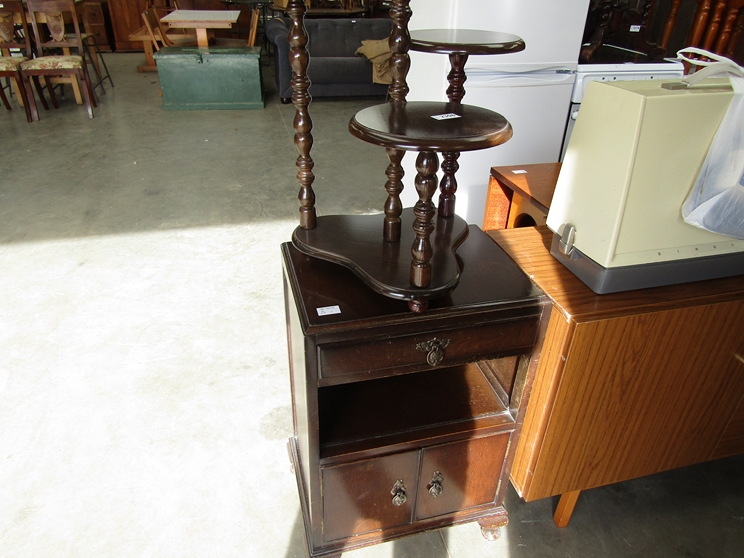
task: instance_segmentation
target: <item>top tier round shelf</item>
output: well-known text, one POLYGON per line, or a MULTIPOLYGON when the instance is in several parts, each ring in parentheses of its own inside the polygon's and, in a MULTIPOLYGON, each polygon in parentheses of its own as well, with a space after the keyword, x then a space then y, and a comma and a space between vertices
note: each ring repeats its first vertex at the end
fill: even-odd
POLYGON ((385 147, 411 151, 467 151, 483 149, 501 144, 512 137, 512 127, 502 115, 484 108, 456 103, 432 102, 388 103, 363 109, 350 120, 349 129, 354 136, 364 141, 385 147))
POLYGON ((524 50, 525 44, 522 38, 512 34, 483 30, 459 29, 425 29, 410 32, 411 40, 410 50, 424 52, 444 54, 491 55, 513 53, 524 50))

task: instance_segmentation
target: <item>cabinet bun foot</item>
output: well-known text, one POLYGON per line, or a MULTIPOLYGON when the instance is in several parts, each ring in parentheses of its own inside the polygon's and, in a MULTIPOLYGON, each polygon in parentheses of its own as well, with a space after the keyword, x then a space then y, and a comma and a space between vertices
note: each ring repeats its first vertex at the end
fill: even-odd
POLYGON ((501 527, 508 525, 508 517, 507 512, 503 506, 500 506, 495 514, 479 519, 478 522, 481 528, 481 534, 486 540, 493 541, 498 540, 501 535, 501 527))
POLYGON ((487 528, 481 527, 481 533, 484 539, 491 541, 495 541, 501 538, 501 528, 487 528))
POLYGON ((426 311, 428 307, 428 301, 424 300, 425 301, 410 300, 408 303, 409 310, 414 313, 422 313, 426 311))

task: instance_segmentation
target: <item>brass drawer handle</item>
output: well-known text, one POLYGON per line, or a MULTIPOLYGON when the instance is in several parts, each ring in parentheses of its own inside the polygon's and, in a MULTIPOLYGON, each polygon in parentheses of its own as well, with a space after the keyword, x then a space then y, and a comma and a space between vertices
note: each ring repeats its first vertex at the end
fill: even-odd
POLYGON ((435 471, 435 472, 430 482, 427 486, 429 494, 433 497, 438 497, 443 491, 442 480, 443 482, 443 477, 439 471, 435 471))
POLYGON ((417 344, 415 349, 427 352, 427 361, 429 365, 436 366, 440 364, 444 358, 444 353, 443 349, 449 345, 451 341, 450 339, 437 339, 436 337, 428 341, 417 344))
POLYGON ((402 480, 397 480, 393 487, 391 491, 391 495, 393 495, 392 501, 393 505, 397 506, 401 506, 406 502, 407 498, 404 485, 402 480))

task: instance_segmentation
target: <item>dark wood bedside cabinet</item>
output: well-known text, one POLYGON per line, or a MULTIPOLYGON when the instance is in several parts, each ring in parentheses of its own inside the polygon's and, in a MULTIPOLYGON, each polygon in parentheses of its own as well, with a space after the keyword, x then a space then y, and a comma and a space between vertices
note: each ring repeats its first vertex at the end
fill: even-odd
POLYGON ((536 355, 550 306, 549 301, 490 238, 475 226, 457 253, 463 270, 459 285, 446 297, 433 300, 425 314, 410 313, 406 302, 375 293, 347 268, 303 254, 288 243, 282 245, 294 427, 289 446, 299 490, 310 556, 335 556, 347 550, 439 527, 478 520, 486 536, 495 537, 507 518, 502 503, 536 364, 536 355))

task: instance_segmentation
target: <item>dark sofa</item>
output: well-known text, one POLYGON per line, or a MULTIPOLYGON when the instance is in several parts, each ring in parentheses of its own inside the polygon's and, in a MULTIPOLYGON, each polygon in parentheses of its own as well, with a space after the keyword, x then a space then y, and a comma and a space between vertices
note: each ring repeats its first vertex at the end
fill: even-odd
MULTIPOLYGON (((305 24, 309 39, 307 47, 310 55, 310 61, 307 73, 312 84, 309 91, 312 97, 386 95, 387 85, 372 83, 372 63, 361 55, 355 55, 355 51, 362 46, 361 40, 376 39, 384 39, 390 35, 392 24, 391 20, 386 18, 354 19, 306 19, 305 24)), ((289 18, 273 18, 266 23, 266 34, 268 39, 274 46, 275 77, 280 96, 284 104, 290 102, 292 91, 291 82, 292 72, 288 57, 289 52, 288 33, 290 22, 289 18)))

